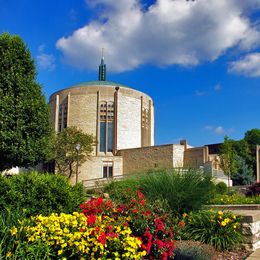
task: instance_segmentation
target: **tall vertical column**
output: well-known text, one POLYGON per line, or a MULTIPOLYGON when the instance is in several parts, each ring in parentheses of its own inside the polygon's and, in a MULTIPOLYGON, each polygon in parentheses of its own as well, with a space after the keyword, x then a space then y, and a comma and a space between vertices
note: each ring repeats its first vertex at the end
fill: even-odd
POLYGON ((97 106, 96 121, 96 156, 98 155, 99 149, 99 143, 100 131, 99 127, 100 123, 99 125, 100 119, 100 93, 101 92, 97 91, 97 106))
POLYGON ((258 183, 260 180, 260 145, 257 145, 256 148, 256 171, 257 169, 256 173, 257 181, 258 183))
POLYGON ((67 127, 70 127, 70 93, 69 91, 67 98, 67 127))
POLYGON ((143 116, 143 96, 141 96, 141 116, 140 120, 141 134, 141 145, 139 146, 143 147, 144 145, 144 131, 143 116))
POLYGON ((56 95, 55 100, 55 117, 54 124, 55 124, 54 126, 55 132, 58 132, 58 128, 59 114, 59 95, 56 95))
POLYGON ((114 118, 113 116, 114 124, 114 129, 113 127, 114 131, 113 146, 113 154, 116 155, 117 151, 117 129, 118 113, 118 101, 119 87, 116 87, 115 89, 116 91, 114 93, 114 118))

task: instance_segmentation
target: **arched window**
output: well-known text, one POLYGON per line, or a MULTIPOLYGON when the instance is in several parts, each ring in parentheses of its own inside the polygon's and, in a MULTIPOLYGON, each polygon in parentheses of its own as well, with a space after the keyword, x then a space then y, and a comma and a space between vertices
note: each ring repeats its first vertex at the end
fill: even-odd
POLYGON ((113 143, 114 137, 113 139, 114 121, 114 103, 112 102, 108 102, 102 101, 100 104, 99 113, 100 111, 100 134, 99 143, 100 141, 99 148, 100 152, 113 152, 113 143))

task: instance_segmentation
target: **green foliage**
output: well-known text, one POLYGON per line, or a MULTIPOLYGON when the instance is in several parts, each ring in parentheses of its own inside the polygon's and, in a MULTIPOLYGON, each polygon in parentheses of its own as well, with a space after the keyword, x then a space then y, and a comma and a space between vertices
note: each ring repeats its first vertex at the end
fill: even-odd
POLYGON ((185 216, 184 219, 185 225, 183 233, 184 239, 190 240, 194 240, 214 246, 216 249, 223 250, 231 249, 237 247, 242 243, 243 239, 242 232, 240 226, 240 218, 234 215, 233 213, 220 211, 216 212, 208 210, 201 211, 195 212, 185 216))
POLYGON ((225 136, 223 145, 221 146, 220 151, 220 166, 223 171, 228 177, 228 185, 230 188, 230 179, 233 174, 236 173, 237 169, 238 169, 237 160, 236 161, 237 156, 233 146, 233 140, 231 140, 226 136, 225 136))
POLYGON ((176 241, 174 251, 175 256, 174 257, 175 260, 214 260, 216 256, 216 250, 212 246, 198 242, 199 241, 176 241))
POLYGON ((168 204, 171 209, 176 212, 181 213, 192 210, 197 210, 213 196, 214 190, 214 186, 211 175, 203 172, 199 170, 191 169, 181 171, 177 171, 172 169, 173 170, 160 170, 152 172, 135 175, 134 177, 111 183, 104 190, 108 192, 112 199, 122 200, 122 202, 130 196, 132 196, 132 192, 139 188, 145 195, 150 202, 161 200, 168 204))
POLYGON ((16 237, 11 235, 10 230, 26 217, 26 210, 22 211, 15 209, 10 210, 5 210, 1 211, 0 216, 0 259, 26 259, 30 260, 39 259, 49 259, 49 250, 46 244, 39 241, 33 245, 28 245, 27 241, 20 241, 18 244, 16 237))
POLYGON ((213 205, 234 205, 253 204, 260 204, 260 197, 258 196, 251 196, 247 197, 245 196, 246 195, 234 193, 236 194, 229 195, 225 194, 220 195, 220 194, 215 196, 215 198, 211 199, 208 203, 208 204, 213 205))
POLYGON ((55 138, 53 150, 54 152, 54 159, 57 165, 59 173, 67 175, 69 179, 75 171, 76 161, 77 163, 77 156, 79 160, 79 165, 85 162, 92 151, 95 143, 93 135, 86 134, 82 130, 75 127, 69 127, 58 133, 55 138), (80 143, 80 148, 78 154, 77 154, 76 145, 80 143))
POLYGON ((12 36, 7 33, 3 33, 0 37, 0 123, 0 171, 15 166, 21 166, 25 167, 33 165, 45 160, 50 149, 49 142, 50 134, 51 130, 49 116, 49 109, 44 96, 41 90, 41 86, 36 81, 36 73, 34 63, 30 53, 25 44, 19 36, 12 36))
POLYGON ((79 205, 84 199, 83 188, 81 184, 74 186, 70 185, 65 177, 57 175, 47 174, 40 174, 33 172, 35 173, 26 173, 8 178, 3 176, 0 177, 0 194, 2 195, 0 199, 0 210, 4 210, 5 208, 14 209, 25 209, 28 215, 41 214, 46 215, 55 212, 62 212, 69 213, 79 209, 79 205), (4 187, 7 183, 8 190, 4 187))
POLYGON ((123 203, 127 202, 132 199, 131 198, 135 197, 136 193, 140 186, 138 177, 134 175, 135 176, 130 176, 123 179, 124 180, 115 181, 113 180, 108 183, 104 188, 104 192, 108 193, 109 195, 113 200, 114 201, 118 203, 123 203))
POLYGON ((217 182, 215 189, 216 187, 216 193, 218 194, 222 194, 227 192, 227 185, 223 182, 219 182, 218 184, 217 182))
POLYGON ((205 172, 199 170, 193 169, 189 169, 184 171, 168 170, 164 170, 155 172, 151 172, 142 176, 140 180, 140 186, 147 198, 153 201, 160 199, 166 201, 172 210, 179 213, 187 212, 193 210, 197 210, 201 208, 201 206, 213 196, 214 186, 211 175, 205 172))
POLYGON ((255 179, 253 175, 253 169, 249 167, 246 163, 246 160, 240 156, 237 156, 237 162, 238 168, 237 173, 233 174, 232 178, 233 184, 234 185, 247 185, 252 183, 256 180, 255 179))

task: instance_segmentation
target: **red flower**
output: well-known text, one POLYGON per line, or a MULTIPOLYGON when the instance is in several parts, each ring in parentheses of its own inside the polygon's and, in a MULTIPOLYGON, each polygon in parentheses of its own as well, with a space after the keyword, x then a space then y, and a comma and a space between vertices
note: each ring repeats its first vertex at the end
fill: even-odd
POLYGON ((179 227, 183 228, 185 226, 185 222, 184 221, 180 221, 178 224, 179 227))
POLYGON ((137 194, 140 200, 141 200, 145 198, 143 193, 141 191, 137 190, 137 194))
POLYGON ((140 199, 140 204, 143 205, 145 204, 145 200, 143 198, 141 201, 140 199))
POLYGON ((162 248, 163 248, 164 244, 163 241, 162 241, 158 239, 157 238, 154 242, 154 244, 156 244, 157 245, 159 250, 162 248))
POLYGON ((168 258, 168 256, 167 252, 164 251, 162 255, 162 260, 167 260, 168 258))
POLYGON ((105 232, 102 232, 100 236, 99 236, 97 240, 102 244, 104 244, 102 245, 106 244, 106 236, 105 232))
POLYGON ((87 219, 87 224, 90 225, 95 224, 96 220, 96 216, 94 215, 89 215, 87 219))
POLYGON ((154 221, 156 226, 156 232, 163 231, 165 227, 163 222, 160 218, 156 218, 154 221))

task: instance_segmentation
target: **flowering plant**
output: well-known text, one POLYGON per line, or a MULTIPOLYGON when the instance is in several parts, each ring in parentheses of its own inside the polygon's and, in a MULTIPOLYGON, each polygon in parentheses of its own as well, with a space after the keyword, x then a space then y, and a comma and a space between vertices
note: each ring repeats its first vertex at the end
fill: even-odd
POLYGON ((206 210, 201 211, 187 214, 183 214, 183 219, 181 220, 183 223, 183 238, 192 240, 196 240, 204 243, 213 245, 215 248, 223 250, 230 249, 240 244, 243 239, 240 222, 241 218, 237 216, 230 212, 220 211, 206 210))
MULTIPOLYGON (((11 234, 19 239, 19 234, 25 233, 28 243, 36 243, 40 240, 47 244, 51 249, 55 258, 66 259, 112 259, 120 260, 121 259, 141 259, 146 255, 146 251, 141 248, 142 241, 133 235, 131 229, 127 226, 117 224, 114 219, 107 216, 95 215, 86 216, 81 213, 74 212, 73 214, 58 214, 54 213, 47 217, 40 215, 32 217, 30 221, 23 221, 19 230, 15 227, 10 230, 11 234)), ((122 217, 119 221, 123 222, 128 221, 122 217)))
POLYGON ((122 204, 115 206, 112 201, 101 198, 92 199, 84 204, 80 206, 86 216, 91 216, 97 213, 102 214, 102 216, 111 216, 116 222, 121 221, 121 217, 128 220, 123 224, 130 227, 133 233, 133 235, 139 237, 142 242, 142 248, 146 250, 147 255, 146 259, 168 259, 172 254, 174 248, 173 237, 173 233, 169 222, 171 218, 167 213, 163 213, 159 207, 147 205, 146 200, 142 192, 138 190, 136 197, 132 199, 129 203, 122 204))

